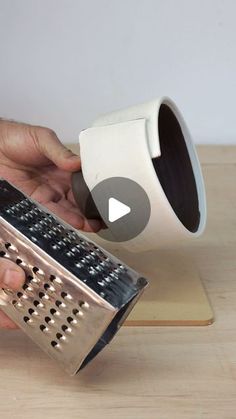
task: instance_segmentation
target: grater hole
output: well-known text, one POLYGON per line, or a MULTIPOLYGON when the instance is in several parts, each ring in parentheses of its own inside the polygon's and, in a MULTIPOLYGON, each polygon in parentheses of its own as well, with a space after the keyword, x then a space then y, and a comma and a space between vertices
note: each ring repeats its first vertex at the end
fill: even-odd
POLYGON ((54 315, 57 313, 57 310, 53 308, 51 310, 50 308, 50 312, 53 316, 54 315))
POLYGON ((28 323, 30 319, 29 318, 28 316, 24 316, 23 319, 25 323, 28 323))
POLYGON ((47 291, 50 287, 51 286, 47 283, 44 284, 44 289, 47 291))
POLYGON ((56 285, 60 286, 62 283, 61 279, 60 279, 54 275, 50 275, 50 278, 49 278, 51 282, 53 282, 54 285, 56 285))
POLYGON ((58 332, 56 335, 57 339, 59 339, 59 340, 63 338, 63 335, 62 334, 58 332))
POLYGON ((22 292, 17 292, 17 297, 20 298, 24 295, 23 294, 22 292))
POLYGON ((51 318, 48 316, 45 317, 45 322, 47 323, 51 322, 51 318))
POLYGON ((61 295, 62 298, 66 298, 68 294, 66 292, 62 292, 61 295))
POLYGON ((67 319, 68 323, 70 324, 75 320, 70 316, 68 316, 67 319))
POLYGON ((34 236, 31 236, 31 241, 36 242, 39 240, 34 236))
POLYGON ((22 286, 23 290, 27 290, 28 289, 28 285, 26 283, 22 286))
POLYGON ((44 324, 40 324, 40 326, 39 327, 42 332, 48 332, 49 330, 44 324))
POLYGON ((60 308, 62 305, 63 307, 63 303, 59 300, 58 300, 55 302, 56 306, 60 308))
POLYGON ((11 247, 11 243, 8 242, 6 243, 5 244, 6 249, 9 249, 11 247))
POLYGON ((79 313, 79 310, 77 309, 73 309, 72 312, 75 316, 76 315, 79 313))
POLYGON ((2 250, 1 252, 0 250, 0 257, 4 257, 6 254, 6 252, 2 250))
POLYGON ((41 303, 37 300, 34 300, 33 305, 34 303, 35 307, 36 307, 41 303))
POLYGON ((40 299, 43 299, 45 297, 45 293, 43 292, 39 292, 39 294, 38 294, 40 299))
POLYGON ((39 268, 35 266, 32 268, 32 270, 36 275, 39 271, 39 268))
POLYGON ((51 341, 51 346, 54 348, 58 346, 58 343, 55 341, 51 341))
POLYGON ((16 306, 15 305, 17 304, 17 300, 12 300, 12 305, 16 306))
POLYGON ((28 312, 30 315, 34 314, 35 310, 31 308, 28 310, 28 312))
POLYGON ((89 304, 87 302, 80 300, 82 301, 78 301, 80 302, 78 303, 81 308, 89 308, 89 304))
POLYGON ((23 263, 22 259, 18 258, 16 260, 16 264, 19 265, 23 263))
POLYGON ((67 332, 69 328, 68 327, 68 326, 63 324, 61 327, 61 328, 63 332, 67 332))

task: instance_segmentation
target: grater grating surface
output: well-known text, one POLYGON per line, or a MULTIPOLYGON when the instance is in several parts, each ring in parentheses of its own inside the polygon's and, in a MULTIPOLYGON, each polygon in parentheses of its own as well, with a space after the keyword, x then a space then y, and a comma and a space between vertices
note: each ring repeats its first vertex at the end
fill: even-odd
POLYGON ((26 281, 22 288, 17 293, 4 288, 0 293, 0 299, 1 309, 19 325, 39 346, 60 363, 69 374, 73 375, 96 355, 112 338, 131 310, 147 283, 145 279, 107 252, 91 241, 36 202, 29 198, 4 179, 0 179, 0 256, 13 260, 23 268, 26 274, 26 281))

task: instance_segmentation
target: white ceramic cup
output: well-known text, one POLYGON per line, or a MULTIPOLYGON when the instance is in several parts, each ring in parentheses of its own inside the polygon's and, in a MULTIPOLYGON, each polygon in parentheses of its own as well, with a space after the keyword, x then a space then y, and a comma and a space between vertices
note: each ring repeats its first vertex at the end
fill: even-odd
POLYGON ((204 184, 201 169, 194 145, 183 118, 173 101, 165 96, 153 101, 125 109, 106 114, 96 119, 91 128, 83 130, 79 136, 80 149, 83 177, 90 191, 100 182, 110 177, 125 177, 135 181, 145 190, 149 198, 151 206, 151 213, 149 221, 144 230, 136 237, 122 244, 131 251, 140 251, 169 246, 178 242, 198 237, 203 232, 206 221, 206 204, 204 184))

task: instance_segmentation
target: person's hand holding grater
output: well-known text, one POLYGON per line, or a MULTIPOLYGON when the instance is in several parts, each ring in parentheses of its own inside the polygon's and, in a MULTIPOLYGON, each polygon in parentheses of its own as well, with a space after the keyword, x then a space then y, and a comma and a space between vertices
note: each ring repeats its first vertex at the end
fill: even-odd
MULTIPOLYGON (((72 172, 80 170, 80 160, 79 156, 74 154, 63 145, 53 131, 47 128, 8 121, 0 120, 0 176, 14 184, 28 195, 42 204, 54 213, 76 228, 86 231, 97 231, 100 227, 99 221, 93 220, 88 223, 79 210, 73 199, 70 180, 72 172)), ((0 287, 4 288, 16 289, 23 285, 25 278, 24 271, 14 263, 3 258, 0 258, 0 287)), ((15 324, 0 310, 0 328, 16 328, 15 324)))

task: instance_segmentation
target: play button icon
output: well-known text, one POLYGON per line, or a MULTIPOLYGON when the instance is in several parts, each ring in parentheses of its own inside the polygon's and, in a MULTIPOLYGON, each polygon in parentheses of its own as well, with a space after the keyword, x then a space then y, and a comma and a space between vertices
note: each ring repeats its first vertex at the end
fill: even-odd
POLYGON ((108 199, 108 219, 111 223, 116 221, 121 218, 130 213, 131 209, 131 208, 120 201, 112 197, 108 199))
MULTIPOLYGON (((101 237, 109 241, 122 242, 130 240, 139 235, 144 229, 149 221, 151 209, 148 197, 144 189, 134 181, 128 178, 120 177, 112 177, 104 180, 97 184, 86 197, 83 212, 88 219, 101 218, 104 224, 104 229, 100 230, 97 234, 101 237)), ((80 199, 81 202, 81 194, 77 194, 80 199)), ((76 200, 79 204, 79 199, 76 200)), ((80 208, 82 209, 81 203, 80 208)))

